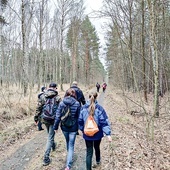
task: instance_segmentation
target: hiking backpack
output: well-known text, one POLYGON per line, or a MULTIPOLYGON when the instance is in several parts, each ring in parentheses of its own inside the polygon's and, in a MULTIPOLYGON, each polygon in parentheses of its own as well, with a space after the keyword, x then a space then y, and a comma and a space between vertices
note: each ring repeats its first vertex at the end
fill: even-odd
POLYGON ((67 106, 62 109, 61 124, 67 127, 72 127, 76 122, 76 120, 72 118, 71 110, 69 105, 65 105, 67 106))
POLYGON ((54 98, 47 98, 43 107, 43 109, 41 117, 43 123, 48 123, 53 124, 55 119, 56 112, 58 105, 56 103, 56 97, 52 97, 54 98))

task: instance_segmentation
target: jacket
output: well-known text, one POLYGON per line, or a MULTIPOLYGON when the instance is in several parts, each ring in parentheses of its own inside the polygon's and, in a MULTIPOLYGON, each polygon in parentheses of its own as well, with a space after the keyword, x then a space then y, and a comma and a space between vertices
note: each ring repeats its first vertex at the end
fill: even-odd
POLYGON ((81 89, 75 85, 72 85, 71 88, 75 90, 77 98, 78 102, 79 100, 80 106, 81 104, 84 105, 86 103, 84 95, 81 89))
POLYGON ((59 97, 58 92, 52 89, 48 89, 46 92, 42 93, 41 92, 38 96, 38 103, 36 109, 36 113, 34 117, 34 121, 37 122, 39 120, 42 113, 43 107, 45 103, 47 98, 51 98, 56 97, 56 103, 58 106, 61 100, 60 95, 59 97))
MULTIPOLYGON (((90 137, 86 135, 83 132, 83 138, 86 140, 98 140, 102 138, 104 136, 103 133, 107 135, 111 135, 111 131, 110 124, 108 120, 108 117, 103 107, 99 105, 97 101, 95 101, 95 106, 94 119, 98 126, 99 130, 95 135, 90 137)), ((88 102, 83 106, 82 107, 80 111, 79 119, 78 120, 79 128, 82 132, 84 131, 84 127, 87 119, 89 115, 89 111, 88 109, 90 105, 90 101, 86 101, 88 102)))
POLYGON ((62 131, 70 132, 74 132, 78 131, 78 118, 80 111, 80 105, 78 101, 73 97, 69 96, 68 96, 64 98, 60 103, 58 108, 56 112, 55 122, 54 123, 54 127, 53 125, 54 130, 58 130, 59 124, 60 124, 60 128, 61 126, 62 131), (71 127, 69 128, 61 124, 60 123, 61 119, 62 115, 62 111, 65 106, 66 108, 66 105, 70 105, 71 115, 73 119, 77 119, 76 120, 75 124, 71 127))

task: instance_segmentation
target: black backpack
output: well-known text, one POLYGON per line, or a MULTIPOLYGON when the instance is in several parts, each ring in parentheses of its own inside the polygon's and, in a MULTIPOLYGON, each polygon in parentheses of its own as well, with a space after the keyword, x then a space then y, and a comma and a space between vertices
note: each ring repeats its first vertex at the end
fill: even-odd
POLYGON ((75 118, 74 120, 73 120, 71 112, 70 105, 66 105, 62 110, 61 123, 63 126, 68 127, 72 127, 76 122, 75 118))
POLYGON ((54 98, 47 98, 45 103, 43 107, 43 110, 41 115, 42 123, 44 123, 53 124, 55 119, 56 113, 57 108, 58 106, 56 102, 56 97, 52 97, 54 98))

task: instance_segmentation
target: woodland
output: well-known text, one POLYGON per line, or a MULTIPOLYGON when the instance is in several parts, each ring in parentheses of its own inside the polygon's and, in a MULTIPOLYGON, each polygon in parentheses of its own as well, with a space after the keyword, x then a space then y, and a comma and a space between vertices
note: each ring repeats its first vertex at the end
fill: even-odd
MULTIPOLYGON (((103 5, 99 10, 86 14, 85 0, 0 0, 0 102, 0 118, 1 142, 8 140, 10 135, 4 136, 4 129, 15 119, 22 119, 30 117, 34 114, 36 99, 35 94, 40 91, 41 86, 47 86, 51 82, 57 82, 59 91, 63 93, 65 84, 71 84, 75 79, 87 91, 95 86, 96 82, 102 83, 107 82, 109 89, 108 97, 110 103, 117 101, 117 94, 121 94, 121 99, 124 101, 122 106, 127 114, 131 116, 139 115, 144 117, 146 135, 149 140, 154 141, 157 127, 156 121, 162 121, 161 126, 166 127, 166 132, 164 133, 167 138, 170 127, 169 123, 170 117, 170 34, 170 0, 102 0, 103 5), (104 44, 99 37, 98 31, 93 24, 92 19, 105 19, 101 26, 104 37, 104 44), (105 65, 102 61, 101 58, 105 60, 105 65), (130 107, 129 101, 134 106, 130 107)), ((166 150, 166 158, 170 155, 169 151, 166 150)), ((169 167, 166 162, 165 169, 169 167)), ((126 121, 123 117, 120 121, 126 121)), ((161 139, 161 135, 156 139, 161 139)), ((105 100, 107 99, 106 93, 105 100)), ((110 104, 109 107, 114 105, 110 104)), ((168 163, 170 164, 169 158, 168 163)))

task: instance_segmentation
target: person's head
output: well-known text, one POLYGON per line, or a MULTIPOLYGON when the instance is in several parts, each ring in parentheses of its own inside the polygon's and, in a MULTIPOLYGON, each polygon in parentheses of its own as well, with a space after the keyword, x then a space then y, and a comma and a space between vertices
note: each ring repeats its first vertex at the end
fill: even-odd
POLYGON ((41 86, 41 90, 43 93, 46 89, 46 87, 44 85, 42 88, 41 86))
POLYGON ((56 89, 57 89, 57 84, 55 83, 50 83, 49 86, 49 88, 56 89))
POLYGON ((78 85, 77 81, 73 81, 72 85, 77 86, 78 85))
POLYGON ((94 116, 95 106, 95 100, 96 100, 98 95, 97 92, 93 91, 92 90, 89 94, 90 104, 89 109, 90 115, 94 116))
POLYGON ((75 90, 71 88, 69 88, 66 92, 65 97, 66 97, 70 96, 75 98, 76 99, 77 98, 75 90))

